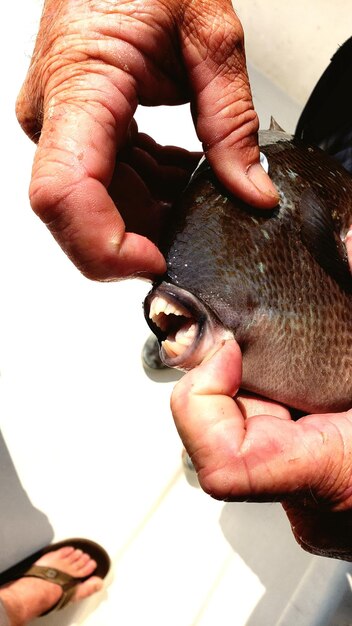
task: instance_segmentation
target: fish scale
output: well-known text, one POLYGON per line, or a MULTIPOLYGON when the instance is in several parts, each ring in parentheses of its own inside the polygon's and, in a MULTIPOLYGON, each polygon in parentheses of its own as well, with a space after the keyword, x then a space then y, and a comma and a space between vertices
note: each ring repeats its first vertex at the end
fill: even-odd
MULTIPOLYGON (((260 146, 269 163, 269 173, 280 194, 280 204, 272 211, 260 211, 245 204, 222 187, 206 161, 201 164, 174 209, 173 218, 161 246, 167 262, 167 273, 147 298, 147 304, 155 290, 163 291, 165 284, 181 288, 204 307, 213 325, 231 331, 240 344, 243 354, 243 388, 307 412, 323 412, 350 408, 352 401, 352 283, 345 247, 340 240, 352 223, 352 177, 345 169, 318 148, 307 146, 279 130, 260 133, 260 146)), ((193 361, 189 356, 187 368, 197 364, 195 344, 193 361)), ((176 366, 183 367, 182 358, 176 366)))

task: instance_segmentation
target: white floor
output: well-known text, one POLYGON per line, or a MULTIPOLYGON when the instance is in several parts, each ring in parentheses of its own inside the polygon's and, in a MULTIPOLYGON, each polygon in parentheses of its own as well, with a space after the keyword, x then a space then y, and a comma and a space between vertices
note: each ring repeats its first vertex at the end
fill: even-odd
MULTIPOLYGON (((114 565, 105 591, 77 607, 40 620, 38 625, 133 626, 143 623, 158 626, 272 626, 348 625, 347 616, 330 617, 341 593, 346 593, 345 606, 352 607, 345 567, 334 561, 310 557, 295 545, 279 505, 226 504, 213 501, 188 482, 181 467, 181 446, 169 412, 169 397, 176 375, 165 373, 159 383, 145 374, 140 359, 141 348, 149 333, 142 314, 142 301, 150 286, 137 280, 118 284, 95 284, 83 278, 58 248, 43 225, 29 210, 27 191, 34 148, 20 130, 14 116, 14 101, 27 67, 41 5, 38 0, 22 0, 7 6, 1 28, 2 87, 1 91, 2 135, 0 261, 1 273, 0 388, 0 570, 41 545, 72 536, 87 536, 106 546, 114 565)), ((199 147, 186 106, 172 112, 165 109, 138 112, 139 127, 163 143, 173 143, 190 148, 199 147)), ((293 130, 302 103, 296 103, 252 68, 253 94, 265 128, 272 113, 287 130, 293 130)))

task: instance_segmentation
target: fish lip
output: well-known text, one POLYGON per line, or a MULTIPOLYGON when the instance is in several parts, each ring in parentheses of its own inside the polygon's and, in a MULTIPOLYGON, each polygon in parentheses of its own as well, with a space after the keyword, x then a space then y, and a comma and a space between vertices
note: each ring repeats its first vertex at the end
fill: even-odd
POLYGON ((145 318, 150 328, 157 338, 160 346, 160 355, 162 360, 167 366, 187 370, 194 366, 194 363, 190 363, 192 355, 199 344, 201 343, 204 332, 209 322, 209 312, 203 304, 194 296, 184 289, 169 283, 164 282, 158 286, 153 288, 146 297, 144 303, 144 312, 145 318), (196 333, 192 342, 183 352, 180 356, 172 357, 165 352, 162 343, 169 334, 163 331, 150 317, 150 310, 153 299, 161 297, 183 309, 187 312, 196 325, 196 333))

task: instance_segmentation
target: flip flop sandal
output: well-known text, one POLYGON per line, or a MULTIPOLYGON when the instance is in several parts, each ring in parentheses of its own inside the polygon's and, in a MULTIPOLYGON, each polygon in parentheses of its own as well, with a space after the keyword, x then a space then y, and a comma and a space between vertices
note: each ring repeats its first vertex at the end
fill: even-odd
POLYGON ((92 576, 97 576, 104 579, 109 571, 111 564, 110 558, 105 550, 98 544, 90 540, 81 538, 72 538, 53 544, 51 544, 31 555, 11 568, 0 574, 0 586, 24 577, 36 577, 60 585, 63 591, 62 595, 58 602, 46 612, 41 615, 44 615, 60 609, 67 605, 72 597, 78 585, 87 580, 92 576), (55 568, 45 566, 35 565, 35 562, 43 555, 67 546, 71 546, 88 554, 97 563, 97 567, 92 574, 82 578, 74 577, 55 568))

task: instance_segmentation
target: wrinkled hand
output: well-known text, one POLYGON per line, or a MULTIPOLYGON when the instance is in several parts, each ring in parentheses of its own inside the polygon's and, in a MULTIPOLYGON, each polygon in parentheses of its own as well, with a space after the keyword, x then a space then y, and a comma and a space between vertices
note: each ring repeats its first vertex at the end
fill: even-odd
POLYGON ((177 192, 195 162, 191 155, 163 152, 161 162, 156 159, 156 147, 139 135, 131 122, 138 103, 147 105, 178 104, 190 101, 198 135, 217 175, 227 187, 254 205, 272 208, 278 199, 271 182, 259 164, 257 139, 258 119, 254 110, 246 71, 242 29, 229 0, 78 0, 46 0, 40 28, 30 69, 18 99, 17 114, 22 127, 38 145, 34 162, 30 194, 33 209, 47 225, 59 243, 85 275, 100 280, 134 275, 138 273, 151 274, 164 272, 165 261, 157 248, 147 236, 156 238, 166 207, 171 203, 170 192, 166 199, 154 183, 150 184, 150 169, 156 172, 161 164, 163 187, 177 192), (115 165, 114 194, 117 208, 107 189, 113 180, 115 165), (136 158, 140 144, 148 163, 145 171, 143 159, 136 158), (128 187, 126 180, 138 181, 137 187, 128 187), (121 150, 124 150, 124 165, 119 167, 121 150), (137 219, 134 212, 138 198, 139 202, 137 219))
POLYGON ((173 390, 172 409, 178 431, 197 471, 201 487, 215 498, 233 501, 281 501, 288 516, 295 537, 303 548, 313 553, 352 561, 352 409, 344 413, 306 416, 293 422, 287 409, 272 402, 253 398, 237 393, 241 382, 241 352, 235 341, 228 341, 209 359, 183 377, 173 390))

